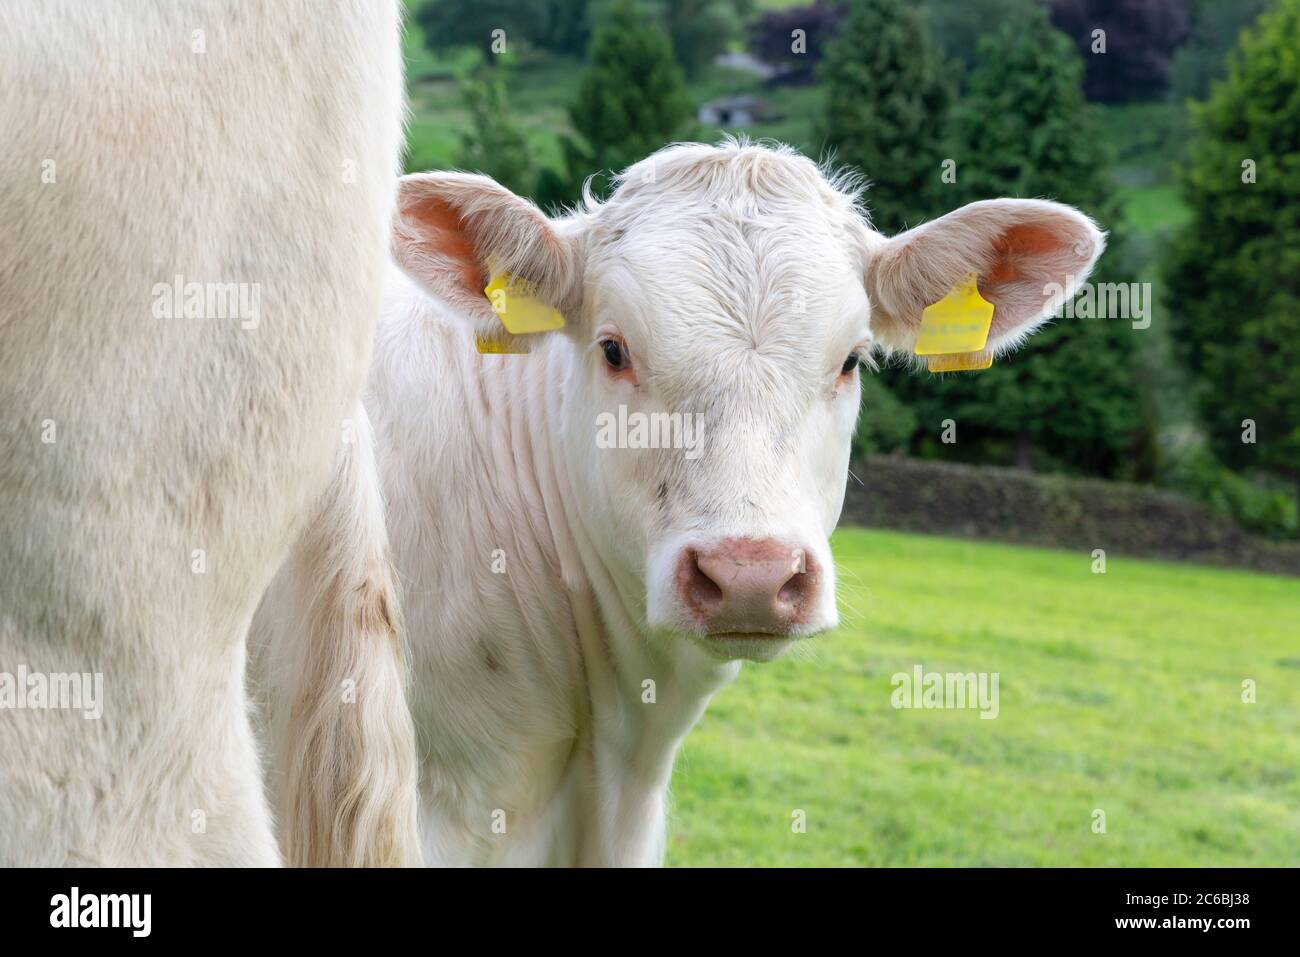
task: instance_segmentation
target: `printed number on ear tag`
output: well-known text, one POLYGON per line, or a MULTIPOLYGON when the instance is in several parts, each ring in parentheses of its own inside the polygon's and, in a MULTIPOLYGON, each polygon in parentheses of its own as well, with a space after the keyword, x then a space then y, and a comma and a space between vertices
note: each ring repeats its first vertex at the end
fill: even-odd
POLYGON ((985 349, 995 307, 979 294, 976 275, 972 273, 963 278, 942 299, 923 310, 919 334, 914 351, 919 356, 980 352, 985 349))
POLYGON ((530 281, 507 272, 496 274, 484 291, 494 311, 507 331, 514 335, 524 335, 549 331, 561 328, 566 324, 563 316, 556 310, 536 297, 536 286, 530 281))
POLYGON ((927 357, 927 367, 930 372, 971 371, 987 369, 992 366, 992 354, 986 351, 979 352, 932 355, 927 357))

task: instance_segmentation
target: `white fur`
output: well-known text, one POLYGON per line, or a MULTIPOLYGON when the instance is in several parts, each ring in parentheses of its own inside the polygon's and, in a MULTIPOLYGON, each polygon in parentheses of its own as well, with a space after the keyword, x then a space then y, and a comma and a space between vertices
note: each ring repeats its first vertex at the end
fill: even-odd
MULTIPOLYGON (((872 344, 871 290, 898 309, 917 298, 911 284, 931 281, 926 256, 943 269, 1000 262, 987 246, 1000 241, 1002 221, 976 211, 951 222, 975 226, 956 237, 937 220, 908 251, 899 252, 917 233, 887 241, 867 227, 852 191, 791 151, 730 143, 718 148, 690 144, 664 150, 624 173, 615 197, 554 221, 483 177, 435 173, 405 178, 395 228, 395 258, 410 276, 394 271, 387 291, 366 402, 373 425, 395 563, 401 580, 414 678, 412 702, 421 758, 420 811, 426 861, 436 864, 654 864, 662 859, 668 782, 678 746, 716 691, 736 675, 742 658, 770 659, 791 643, 777 640, 725 647, 688 622, 672 584, 674 559, 683 544, 771 536, 805 545, 827 575, 819 603, 795 637, 808 637, 837 623, 828 536, 838 519, 859 395, 857 376, 838 377, 846 355, 872 344), (473 335, 501 333, 480 291, 490 272, 501 267, 533 280, 569 317, 564 331, 530 338, 530 356, 485 357, 475 353, 473 335), (601 449, 595 442, 597 415, 622 405, 641 412, 703 412, 707 421, 703 455, 689 461, 681 450, 601 449), (613 327, 626 338, 639 383, 610 379, 596 343, 599 330, 613 327), (883 251, 915 266, 876 271, 883 251)), ((1053 204, 1018 208, 1013 222, 1057 223, 1068 211, 1053 204)), ((901 311, 886 323, 895 330, 918 318, 901 311)))
MULTIPOLYGON (((392 0, 228 0, 183 4, 129 0, 48 0, 0 7, 0 410, 0 668, 103 673, 106 704, 99 722, 61 711, 0 711, 0 865, 274 864, 279 862, 243 691, 245 635, 258 600, 311 513, 333 470, 341 422, 356 401, 370 356, 400 143, 402 99, 397 14, 392 0), (179 274, 189 281, 258 283, 261 315, 255 329, 232 319, 158 319, 151 312, 153 288, 179 274), (40 441, 47 420, 57 429, 55 443, 40 441), (193 572, 194 550, 204 551, 205 573, 193 572)), ((364 778, 367 770, 338 768, 338 776, 364 778)))

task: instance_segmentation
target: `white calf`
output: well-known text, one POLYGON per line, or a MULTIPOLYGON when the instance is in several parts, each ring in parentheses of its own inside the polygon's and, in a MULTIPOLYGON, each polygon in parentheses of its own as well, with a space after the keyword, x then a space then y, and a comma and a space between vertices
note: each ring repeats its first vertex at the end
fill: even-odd
MULTIPOLYGON (((378 309, 401 134, 401 71, 396 4, 389 0, 224 0, 195 4, 109 0, 48 0, 0 7, 0 537, 0 673, 102 675, 103 713, 97 721, 34 701, 25 710, 0 709, 0 865, 274 864, 279 862, 244 694, 245 637, 255 606, 335 471, 337 439, 365 379, 378 309)), ((389 704, 360 709, 314 704, 298 775, 321 783, 319 801, 300 801, 289 830, 314 834, 311 859, 344 862, 406 862, 414 842, 413 759, 397 668, 388 639, 369 650, 373 697, 389 704), (373 728, 380 732, 372 749, 355 747, 373 728)), ((313 662, 307 678, 339 667, 313 662)))
MULTIPOLYGON (((922 310, 971 271, 996 309, 989 342, 996 353, 1017 343, 1060 305, 1047 283, 1070 287, 1085 277, 1104 244, 1092 221, 1070 208, 1042 201, 979 202, 889 240, 868 228, 851 190, 790 151, 729 144, 670 147, 626 171, 613 198, 556 221, 484 177, 453 173, 412 175, 402 181, 393 250, 399 265, 386 295, 367 398, 414 667, 413 708, 421 756, 420 815, 426 861, 443 864, 650 864, 662 859, 666 790, 676 750, 715 692, 737 674, 741 659, 770 660, 795 641, 835 626, 834 568, 827 542, 842 503, 862 362, 873 348, 911 350, 922 310), (569 320, 563 330, 524 339, 505 334, 482 290, 502 270, 525 278, 569 320), (699 422, 698 442, 682 427, 677 448, 647 447, 645 424, 699 422), (532 354, 496 356, 476 352, 476 334, 532 354)), ((286 628, 298 613, 281 594, 268 608, 268 628, 286 628)))

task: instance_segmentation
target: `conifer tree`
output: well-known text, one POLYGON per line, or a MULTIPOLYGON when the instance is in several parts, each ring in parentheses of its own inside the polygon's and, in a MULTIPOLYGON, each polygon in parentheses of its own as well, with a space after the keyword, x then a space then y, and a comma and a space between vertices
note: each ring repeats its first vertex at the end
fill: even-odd
POLYGON ((463 88, 463 95, 470 114, 470 127, 463 135, 457 162, 458 167, 488 175, 515 192, 528 195, 534 186, 536 176, 530 156, 526 137, 515 121, 509 109, 505 82, 500 70, 483 73, 467 81, 463 88))
POLYGON ((1183 345, 1190 368, 1203 382, 1199 406, 1211 448, 1223 462, 1236 468, 1259 468, 1300 483, 1300 0, 1281 0, 1241 36, 1226 78, 1195 113, 1199 135, 1182 176, 1183 193, 1194 215, 1172 244, 1165 271, 1177 342, 1183 345))
MULTIPOLYGON (((936 376, 891 370, 886 382, 910 404, 920 423, 920 436, 937 436, 943 419, 957 421, 961 438, 955 446, 928 442, 926 452, 958 458, 1001 459, 1006 465, 1058 467, 1107 476, 1149 477, 1133 461, 1146 450, 1147 435, 1135 364, 1138 339, 1130 317, 1085 318, 1078 314, 1058 319, 1038 331, 1020 351, 1000 359, 989 370, 936 376)), ((1111 230, 1110 247, 1090 281, 1114 280, 1120 245, 1104 150, 1081 87, 1084 66, 1072 42, 1049 24, 1045 12, 1040 10, 981 39, 979 64, 969 77, 967 93, 954 118, 951 151, 957 165, 947 210, 971 201, 999 197, 1050 198, 1076 206, 1111 230)))
POLYGON ((631 0, 617 0, 596 27, 589 52, 589 65, 568 114, 577 136, 562 140, 568 177, 569 199, 576 199, 580 185, 588 175, 595 174, 594 189, 598 196, 608 191, 610 176, 687 133, 691 117, 691 103, 667 33, 631 0))
POLYGON ((889 234, 935 215, 942 161, 945 121, 953 94, 955 70, 943 62, 930 38, 922 10, 898 0, 861 0, 852 4, 837 36, 828 43, 820 77, 827 90, 820 132, 826 147, 834 151, 837 161, 856 167, 872 182, 866 197, 876 227, 889 234))

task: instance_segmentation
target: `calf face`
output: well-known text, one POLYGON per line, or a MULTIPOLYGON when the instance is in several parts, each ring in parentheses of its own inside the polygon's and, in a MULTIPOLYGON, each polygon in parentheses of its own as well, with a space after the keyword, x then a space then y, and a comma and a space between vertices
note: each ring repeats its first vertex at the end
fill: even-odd
POLYGON ((922 311, 970 272, 979 274, 981 292, 996 308, 988 346, 995 354, 1015 344, 1058 307, 1102 251, 1102 236, 1090 220, 1070 208, 1041 201, 1000 200, 977 203, 888 240, 868 227, 851 186, 789 150, 730 144, 673 146, 624 171, 612 198, 555 220, 487 178, 459 173, 416 174, 402 180, 394 245, 395 260, 424 288, 450 304, 482 336, 522 350, 529 345, 505 332, 483 291, 493 276, 506 271, 532 282, 535 296, 559 309, 568 321, 558 335, 565 353, 562 413, 555 428, 585 530, 619 590, 652 635, 670 641, 689 637, 717 658, 769 659, 794 641, 836 625, 835 580, 828 539, 840 512, 862 376, 874 351, 911 350, 922 311))

